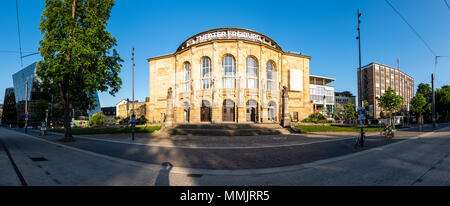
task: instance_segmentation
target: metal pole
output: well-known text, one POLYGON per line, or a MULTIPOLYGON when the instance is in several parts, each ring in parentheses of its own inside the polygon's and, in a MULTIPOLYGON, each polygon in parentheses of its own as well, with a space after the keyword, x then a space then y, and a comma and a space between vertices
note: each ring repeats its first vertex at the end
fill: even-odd
POLYGON ((134 94, 134 65, 135 67, 134 60, 134 47, 133 45, 132 52, 132 141, 134 141, 135 131, 135 110, 134 103, 135 105, 134 94))
POLYGON ((433 128, 436 128, 436 116, 435 111, 436 113, 435 104, 435 98, 434 81, 434 75, 433 72, 431 76, 432 90, 432 118, 433 128))
MULTIPOLYGON (((358 35, 357 40, 358 38, 359 57, 359 69, 358 69, 360 73, 360 106, 363 107, 363 83, 362 85, 363 77, 361 67, 361 53, 360 34, 360 17, 363 15, 359 12, 359 8, 358 11, 358 26, 357 31, 358 29, 358 35)), ((363 121, 361 118, 360 122, 361 128, 361 147, 365 146, 364 145, 364 130, 363 121)))
POLYGON ((25 85, 26 83, 25 88, 25 133, 27 133, 28 121, 28 109, 27 104, 28 100, 27 95, 28 97, 27 93, 28 95, 28 80, 26 80, 25 85))
POLYGON ((20 58, 21 64, 21 68, 23 68, 23 57, 22 52, 21 41, 20 28, 19 15, 18 4, 18 0, 16 0, 16 12, 17 20, 18 32, 19 44, 20 58))

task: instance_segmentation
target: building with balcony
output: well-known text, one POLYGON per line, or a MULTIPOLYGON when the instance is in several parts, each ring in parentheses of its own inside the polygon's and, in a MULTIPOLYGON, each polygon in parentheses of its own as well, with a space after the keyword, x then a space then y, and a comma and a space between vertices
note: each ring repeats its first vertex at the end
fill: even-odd
POLYGON ((330 85, 331 81, 332 82, 336 80, 333 78, 326 77, 314 75, 310 75, 310 99, 313 104, 314 112, 322 113, 325 117, 330 118, 334 118, 335 101, 335 97, 334 86, 330 85))

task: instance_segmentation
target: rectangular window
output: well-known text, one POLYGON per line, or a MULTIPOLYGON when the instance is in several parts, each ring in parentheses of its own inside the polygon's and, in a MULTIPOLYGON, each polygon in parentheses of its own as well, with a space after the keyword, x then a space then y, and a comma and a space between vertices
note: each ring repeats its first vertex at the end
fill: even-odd
POLYGON ((235 85, 234 78, 223 78, 223 88, 235 88, 235 85))
POLYGON ((294 112, 293 115, 293 119, 294 121, 298 121, 298 112, 294 112))
POLYGON ((250 78, 249 78, 247 82, 248 86, 248 88, 257 88, 257 83, 256 79, 250 78))

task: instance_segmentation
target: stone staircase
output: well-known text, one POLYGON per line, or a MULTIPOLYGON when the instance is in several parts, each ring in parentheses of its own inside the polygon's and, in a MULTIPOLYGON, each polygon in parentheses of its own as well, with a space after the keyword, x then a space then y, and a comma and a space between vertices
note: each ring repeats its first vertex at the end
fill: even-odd
POLYGON ((272 124, 230 124, 224 123, 222 124, 177 124, 172 127, 163 129, 158 133, 162 135, 177 135, 200 136, 250 136, 265 135, 269 135, 290 134, 291 132, 289 129, 281 127, 279 124, 270 123, 272 124))

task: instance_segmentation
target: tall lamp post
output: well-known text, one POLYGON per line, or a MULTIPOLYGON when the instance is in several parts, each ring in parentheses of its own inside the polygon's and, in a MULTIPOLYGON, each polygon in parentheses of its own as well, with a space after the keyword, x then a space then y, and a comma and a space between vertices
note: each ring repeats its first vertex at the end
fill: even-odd
POLYGON ((28 92, 28 80, 26 80, 25 85, 25 133, 27 133, 28 123, 28 106, 27 108, 28 100, 27 96, 28 92))
POLYGON ((132 141, 134 141, 135 131, 135 126, 136 122, 135 117, 135 110, 134 103, 135 105, 134 94, 134 65, 135 67, 134 60, 134 47, 133 45, 132 52, 132 119, 132 141))
MULTIPOLYGON (((432 124, 433 128, 436 128, 436 111, 435 98, 434 81, 434 74, 433 72, 431 77, 432 89, 432 124)), ((450 56, 435 56, 435 71, 436 73, 437 63, 438 58, 445 57, 450 57, 450 56)))
MULTIPOLYGON (((362 83, 363 77, 361 67, 361 53, 360 34, 360 17, 363 15, 359 12, 359 8, 358 11, 358 29, 357 27, 358 32, 358 36, 356 39, 358 40, 359 56, 359 66, 358 70, 360 74, 360 104, 361 106, 360 111, 363 106, 363 92, 362 88, 363 84, 362 83)), ((361 117, 360 119, 361 131, 360 142, 360 146, 363 147, 364 147, 364 130, 363 121, 361 117)))

